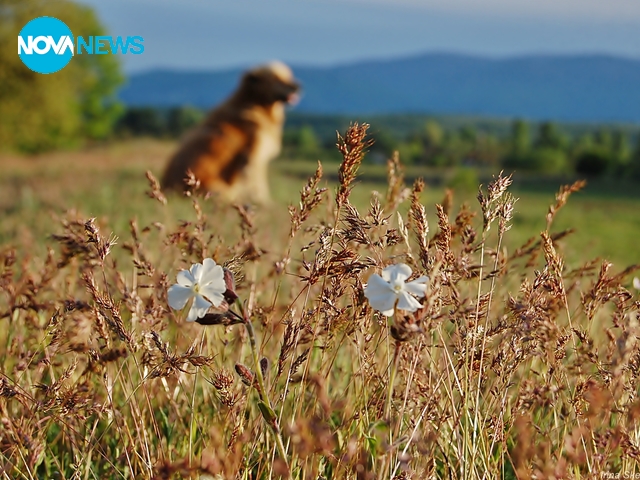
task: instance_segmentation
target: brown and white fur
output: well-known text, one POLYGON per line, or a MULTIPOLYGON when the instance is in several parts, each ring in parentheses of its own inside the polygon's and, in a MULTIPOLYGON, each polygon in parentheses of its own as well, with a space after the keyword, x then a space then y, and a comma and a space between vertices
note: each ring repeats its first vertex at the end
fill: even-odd
POLYGON ((227 200, 249 199, 263 203, 269 201, 268 174, 268 164, 280 153, 285 112, 284 105, 295 100, 299 87, 290 69, 279 61, 247 71, 242 78, 238 89, 222 104, 210 112, 204 122, 188 134, 175 154, 171 158, 163 176, 162 185, 164 189, 184 189, 187 171, 191 170, 203 188, 218 193, 227 200))

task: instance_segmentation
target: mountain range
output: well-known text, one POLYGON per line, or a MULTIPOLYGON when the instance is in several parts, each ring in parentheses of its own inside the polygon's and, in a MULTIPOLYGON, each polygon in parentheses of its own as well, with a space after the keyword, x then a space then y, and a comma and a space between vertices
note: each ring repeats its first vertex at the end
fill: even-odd
MULTIPOLYGON (((397 59, 362 61, 343 65, 326 67, 291 66, 303 85, 303 97, 295 109, 301 112, 328 114, 367 114, 412 113, 468 115, 589 122, 640 122, 640 59, 635 59, 601 55, 540 55, 498 59, 457 54, 436 53, 397 59)), ((224 99, 235 87, 242 69, 232 69, 217 71, 185 71, 159 69, 132 75, 119 96, 127 105, 164 107, 186 105, 209 108, 224 99)))

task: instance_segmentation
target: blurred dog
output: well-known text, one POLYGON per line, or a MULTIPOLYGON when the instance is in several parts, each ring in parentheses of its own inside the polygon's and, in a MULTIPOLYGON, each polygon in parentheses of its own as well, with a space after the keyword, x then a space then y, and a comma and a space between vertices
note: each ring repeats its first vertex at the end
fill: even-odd
POLYGON ((191 170, 202 188, 217 192, 228 201, 247 199, 263 203, 269 201, 268 165, 281 151, 282 132, 285 115, 284 109, 285 103, 295 103, 300 88, 289 67, 278 61, 247 71, 242 78, 238 89, 222 104, 210 112, 204 122, 187 135, 177 151, 170 160, 161 182, 164 189, 184 189, 187 170, 191 170))

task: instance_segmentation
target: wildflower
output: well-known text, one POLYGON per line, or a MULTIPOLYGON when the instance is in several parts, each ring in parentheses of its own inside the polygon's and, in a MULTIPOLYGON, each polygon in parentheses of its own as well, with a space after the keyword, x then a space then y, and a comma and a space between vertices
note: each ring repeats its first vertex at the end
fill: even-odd
POLYGON ((224 299, 223 295, 227 289, 222 267, 213 260, 207 257, 202 264, 196 263, 188 270, 181 270, 177 276, 177 284, 172 285, 168 290, 168 303, 174 309, 179 310, 183 309, 189 300, 194 299, 187 317, 186 321, 194 321, 205 316, 209 308, 213 305, 218 307, 224 299))
POLYGON ((405 280, 409 278, 412 272, 411 268, 405 264, 397 264, 389 266, 382 271, 382 276, 374 273, 369 279, 369 281, 364 290, 365 295, 374 309, 379 311, 386 316, 393 316, 395 308, 411 312, 414 312, 423 305, 413 296, 420 298, 425 296, 426 292, 428 277, 422 276, 415 280, 405 283, 405 280))
POLYGON ((640 279, 639 279, 636 277, 634 277, 633 282, 633 287, 638 290, 640 290, 640 279))

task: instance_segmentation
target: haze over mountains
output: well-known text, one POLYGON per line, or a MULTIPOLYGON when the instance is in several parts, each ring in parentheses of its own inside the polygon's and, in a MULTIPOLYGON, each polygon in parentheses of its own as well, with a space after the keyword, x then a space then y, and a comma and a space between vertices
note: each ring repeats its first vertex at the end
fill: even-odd
MULTIPOLYGON (((427 54, 419 56, 389 60, 372 60, 331 67, 292 67, 304 86, 304 94, 296 110, 301 112, 333 114, 430 113, 435 114, 460 114, 594 122, 640 122, 640 60, 602 55, 528 56, 500 59, 454 54, 427 54)), ((208 108, 221 101, 234 89, 242 69, 220 71, 192 71, 154 70, 132 76, 119 96, 127 105, 163 107, 186 105, 208 108)))

